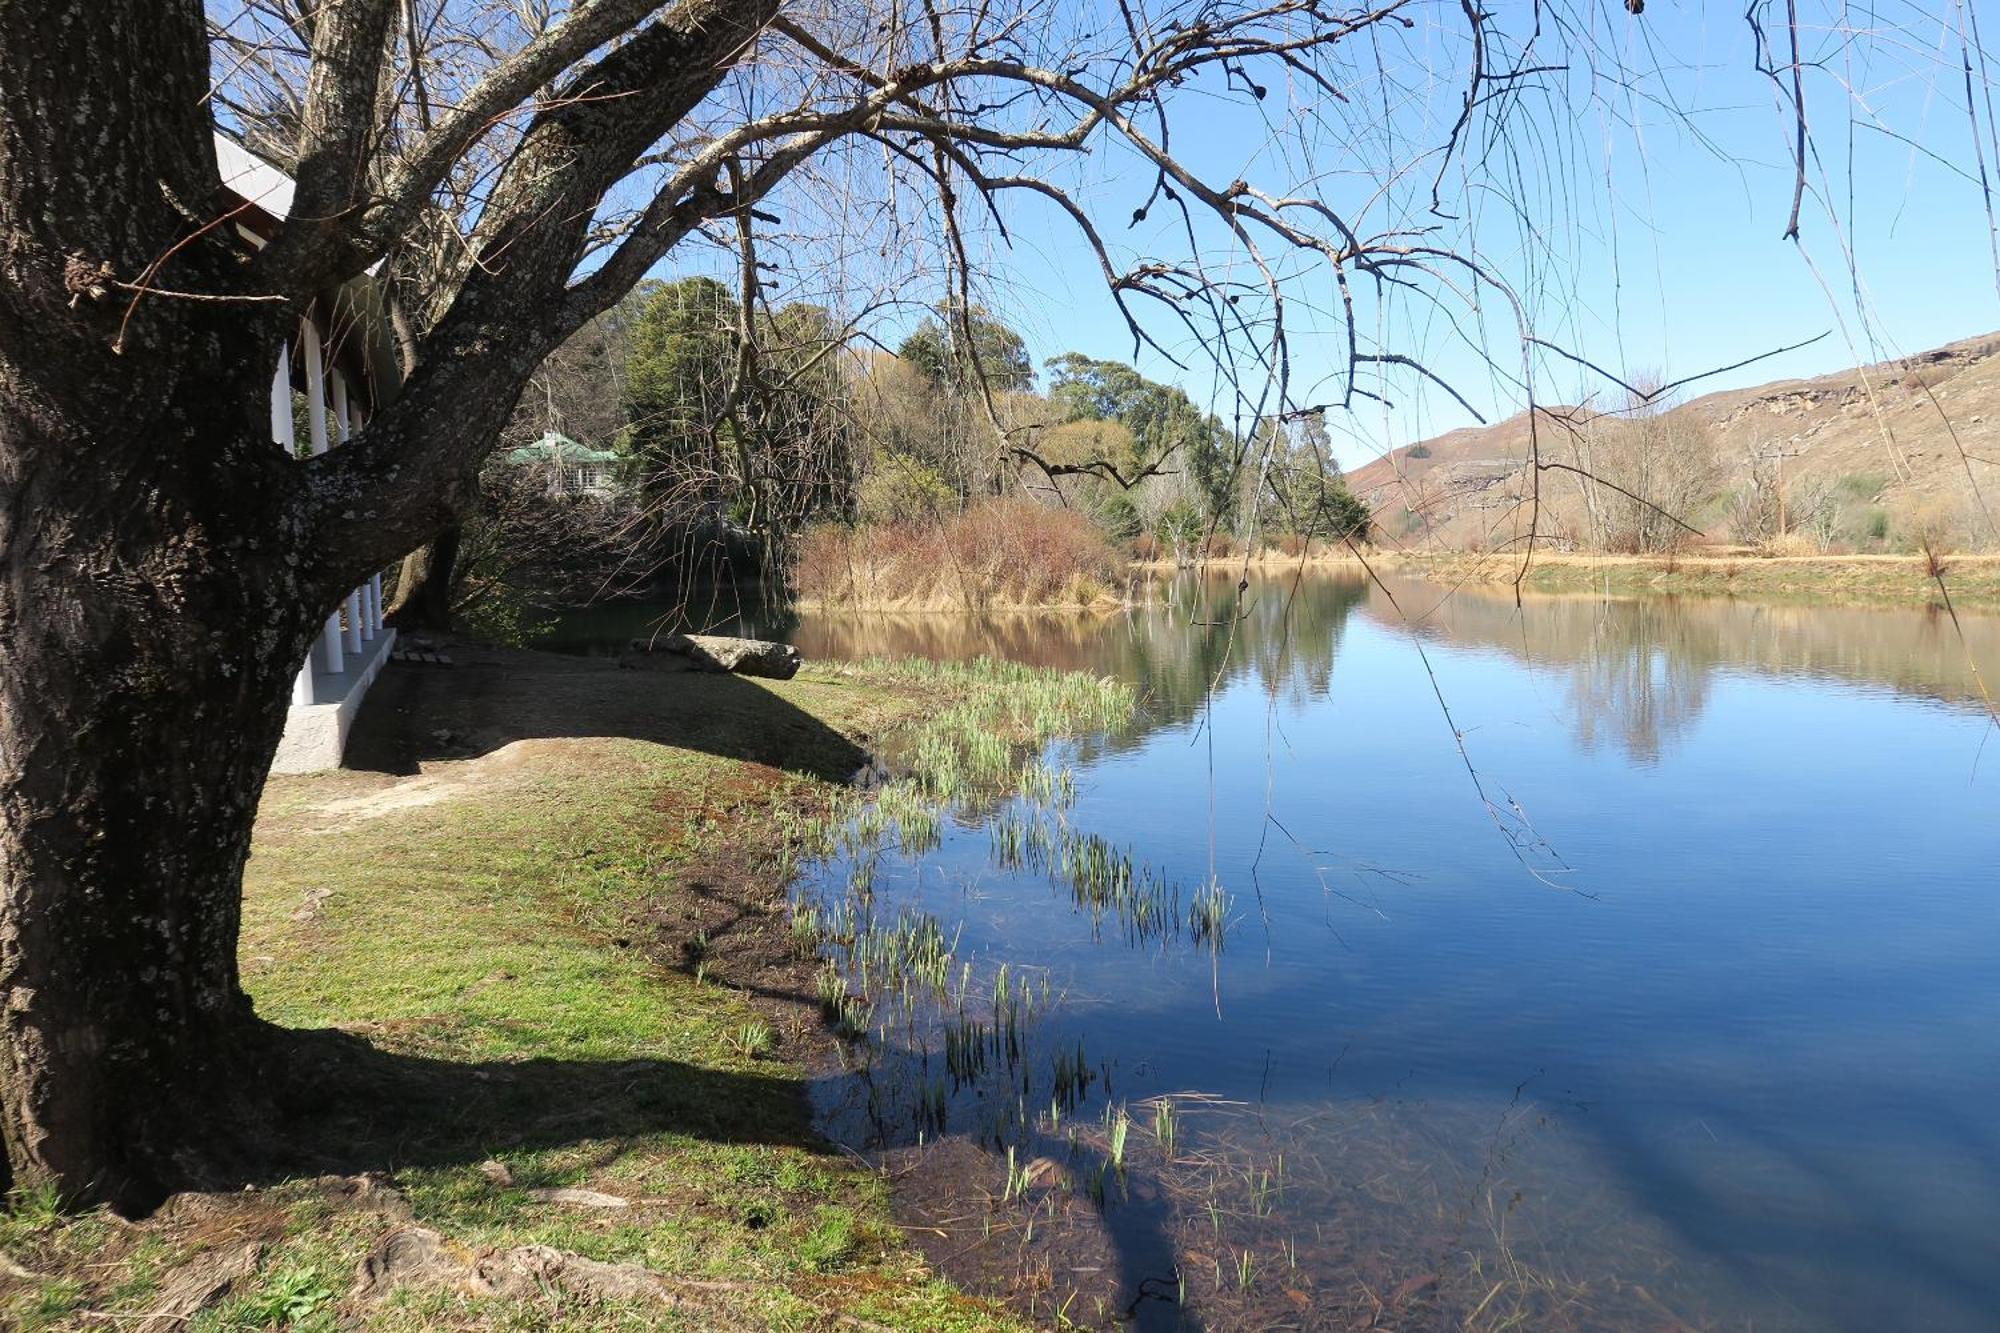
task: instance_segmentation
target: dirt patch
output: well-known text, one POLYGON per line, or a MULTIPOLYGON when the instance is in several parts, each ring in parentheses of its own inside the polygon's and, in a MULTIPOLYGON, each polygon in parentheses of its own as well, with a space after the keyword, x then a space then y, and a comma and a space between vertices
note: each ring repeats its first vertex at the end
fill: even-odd
POLYGON ((249 1241, 200 1255, 181 1266, 164 1285, 159 1302, 138 1326, 142 1333, 168 1333, 181 1328, 198 1313, 226 1297, 236 1286, 255 1274, 266 1246, 264 1241, 249 1241))
POLYGON ((358 1267, 352 1297, 362 1303, 378 1302, 406 1287, 456 1289, 474 1297, 537 1300, 550 1288, 591 1301, 641 1302, 672 1310, 709 1309, 717 1295, 748 1290, 748 1283, 671 1278, 636 1264, 610 1264, 544 1245, 470 1248, 428 1228, 413 1226, 395 1229, 382 1238, 358 1267))
POLYGON ((435 804, 452 799, 464 793, 468 782, 455 775, 453 777, 425 776, 395 783, 388 787, 362 795, 335 799, 310 808, 309 814, 335 826, 357 823, 435 804))
MULTIPOLYGON (((432 760, 415 776, 402 777, 358 794, 340 796, 307 807, 303 813, 329 830, 396 815, 490 791, 492 783, 514 774, 531 772, 593 744, 581 739, 525 739, 511 741, 475 758, 432 760)), ((438 729, 434 743, 447 746, 459 743, 459 735, 447 729, 438 729)))
POLYGON ((703 857, 681 873, 678 893, 651 904, 630 919, 634 935, 658 964, 741 992, 772 1025, 778 1048, 798 1057, 826 1030, 813 987, 818 958, 795 950, 789 933, 789 887, 775 864, 778 847, 743 845, 703 857))

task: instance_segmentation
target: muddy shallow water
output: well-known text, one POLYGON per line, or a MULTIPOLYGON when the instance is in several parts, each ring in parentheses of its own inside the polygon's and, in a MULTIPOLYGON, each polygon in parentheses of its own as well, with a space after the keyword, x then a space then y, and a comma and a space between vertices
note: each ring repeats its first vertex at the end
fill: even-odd
MULTIPOLYGON (((1925 613, 1693 602, 1534 598, 1322 577, 1184 583, 1154 607, 1112 618, 808 618, 791 635, 810 656, 992 654, 1116 675, 1141 691, 1141 720, 1126 733, 1057 747, 1075 775, 1074 804, 1021 799, 945 821, 937 846, 870 857, 876 918, 928 912, 953 944, 953 1000, 881 1006, 865 1066, 819 1085, 828 1127, 893 1165, 917 1241, 960 1277, 1077 1323, 1173 1327, 1976 1329, 2000 1326, 2000 765, 1977 675, 2000 679, 2000 621, 1925 613), (1132 890, 1095 899, 1077 886, 1084 857, 1129 858, 1132 890), (1221 941, 1188 928, 1191 904, 1212 883, 1228 896, 1221 941), (1001 964, 1009 968, 1006 1013, 992 995, 1001 964)), ((855 869, 852 856, 825 867, 805 891, 838 896, 855 869)))

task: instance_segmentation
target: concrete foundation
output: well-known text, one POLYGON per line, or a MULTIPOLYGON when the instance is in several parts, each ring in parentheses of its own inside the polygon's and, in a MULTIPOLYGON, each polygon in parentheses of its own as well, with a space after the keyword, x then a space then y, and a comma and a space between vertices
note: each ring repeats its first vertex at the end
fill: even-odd
POLYGON ((371 640, 364 641, 359 652, 345 655, 341 672, 326 672, 315 665, 313 676, 313 705, 294 705, 288 712, 286 726, 271 770, 279 774, 297 774, 331 770, 341 766, 345 742, 365 694, 390 657, 397 631, 385 627, 371 640))

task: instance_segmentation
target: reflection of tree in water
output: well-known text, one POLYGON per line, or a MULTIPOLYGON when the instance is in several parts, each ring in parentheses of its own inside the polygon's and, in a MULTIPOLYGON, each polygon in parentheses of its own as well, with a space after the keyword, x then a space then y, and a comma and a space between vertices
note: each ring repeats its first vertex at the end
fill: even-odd
MULTIPOLYGON (((1448 642, 1495 646, 1532 663, 1559 668, 1566 674, 1574 733, 1587 749, 1611 739, 1636 761, 1652 762, 1693 727, 1707 705, 1717 668, 1743 668, 1768 676, 1808 678, 1887 688, 1954 704, 1984 707, 1969 659, 1989 668, 2000 661, 2000 619, 1965 617, 1962 638, 1949 619, 1928 609, 1843 608, 1705 599, 1616 599, 1587 596, 1530 596, 1517 608, 1509 592, 1467 588, 1443 597, 1436 585, 1392 583, 1400 603, 1448 642)), ((1376 598, 1366 612, 1386 624, 1402 625, 1394 610, 1376 598)))
POLYGON ((1130 746, 1151 729, 1183 724, 1196 716, 1211 685, 1219 691, 1248 674, 1274 696, 1298 703, 1326 692, 1347 615, 1367 598, 1367 584, 1359 578, 1256 579, 1240 596, 1235 576, 1177 577, 1145 603, 1111 613, 992 614, 979 616, 870 614, 836 618, 807 615, 792 639, 809 658, 914 655, 954 661, 985 655, 1043 666, 1109 675, 1134 685, 1143 704, 1140 725, 1111 743, 1118 749, 1130 746))
MULTIPOLYGON (((2000 618, 1965 616, 1963 641, 1947 617, 1922 609, 1841 608, 1695 599, 1614 599, 1589 596, 1529 596, 1518 609, 1507 589, 1463 588, 1448 594, 1440 585, 1391 579, 1398 603, 1446 642, 1493 647, 1566 674, 1574 733, 1586 748, 1610 742, 1638 761, 1652 762, 1692 728, 1707 707, 1717 667, 1882 687, 1963 706, 1983 707, 1967 653, 1991 674, 2000 670, 2000 618)), ((1397 611, 1358 574, 1261 575, 1239 594, 1233 572, 1173 578, 1141 605, 1106 614, 934 615, 858 614, 804 617, 793 638, 809 658, 915 654, 950 661, 983 655, 1114 676, 1136 686, 1144 703, 1140 726, 1111 745, 1124 749, 1155 728, 1185 724, 1198 714, 1207 690, 1250 677, 1275 698, 1298 704, 1326 693, 1346 620, 1356 609, 1399 632, 1406 628, 1397 611)))
MULTIPOLYGON (((1537 665, 1559 668, 1567 678, 1568 719, 1579 744, 1588 751, 1610 741, 1638 762, 1654 762, 1698 720, 1708 700, 1711 670, 1729 659, 1718 625, 1670 599, 1615 601, 1586 598, 1529 598, 1518 608, 1509 596, 1469 588, 1446 593, 1436 585, 1391 581, 1398 605, 1418 619, 1421 632, 1449 643, 1497 647, 1537 665)), ((1369 616, 1399 631, 1408 627, 1386 599, 1376 598, 1365 609, 1369 616)))
POLYGON ((1347 620, 1356 607, 1367 600, 1370 589, 1364 575, 1293 577, 1270 578, 1254 585, 1245 597, 1252 635, 1248 657, 1270 696, 1300 705, 1326 694, 1331 686, 1333 667, 1347 620))
MULTIPOLYGON (((1589 645, 1569 666, 1572 724, 1580 745, 1592 751, 1608 736, 1614 737, 1630 758, 1648 763, 1659 760, 1664 742, 1677 741, 1699 717, 1707 702, 1711 671, 1723 659, 1714 626, 1681 614, 1671 602, 1612 602, 1593 607, 1594 635, 1589 645)), ((1539 617, 1530 632, 1544 633, 1539 617)))
MULTIPOLYGON (((1434 590, 1397 591, 1403 607, 1429 610, 1422 627, 1452 642, 1498 646, 1535 664, 1559 667, 1567 677, 1569 721, 1581 747, 1593 750, 1608 740, 1634 760, 1652 763, 1698 719, 1707 703, 1712 668, 1729 660, 1718 625, 1672 600, 1528 599, 1520 609, 1508 598, 1463 589, 1441 601, 1434 590)), ((1391 624, 1401 624, 1387 606, 1371 605, 1369 613, 1391 624)))

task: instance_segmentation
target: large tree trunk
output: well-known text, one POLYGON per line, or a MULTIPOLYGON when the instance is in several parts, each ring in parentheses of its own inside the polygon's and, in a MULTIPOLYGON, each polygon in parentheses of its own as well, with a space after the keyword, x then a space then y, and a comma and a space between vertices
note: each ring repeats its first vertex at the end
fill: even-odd
POLYGON ((461 527, 455 523, 442 531, 426 545, 404 558, 398 581, 396 602, 386 614, 387 622, 401 629, 429 630, 442 633, 450 630, 456 561, 461 539, 461 527))
POLYGON ((252 1022, 236 973, 241 874, 263 781, 283 726, 291 683, 326 606, 276 540, 294 499, 261 414, 221 406, 256 403, 259 372, 230 337, 190 324, 194 362, 228 370, 155 379, 141 356, 133 395, 102 401, 103 375, 19 357, 17 344, 0 331, 0 382, 26 391, 0 395, 0 442, 6 457, 38 457, 41 467, 9 475, 0 533, 0 994, 0 1132, 15 1178, 53 1179, 72 1197, 143 1209, 172 1186, 204 1179, 232 1147, 252 1022))
POLYGON ((50 1179, 72 1198, 142 1208, 171 1184, 205 1175, 195 1155, 228 1150, 227 1107, 251 1021, 237 978, 239 879, 262 782, 284 720, 287 686, 333 594, 311 586, 296 547, 307 514, 298 466, 271 443, 269 388, 285 320, 268 305, 135 298, 136 276, 183 237, 168 280, 185 289, 227 294, 242 266, 218 228, 190 235, 219 200, 207 119, 201 7, 114 0, 69 7, 0 0, 0 1129, 13 1182, 50 1179))
POLYGON ((0 1018, 0 1128, 16 1176, 55 1180, 73 1197, 144 1210, 173 1187, 210 1178, 233 1148, 251 1048, 250 1010, 236 975, 240 885, 256 807, 285 716, 289 683, 305 645, 298 631, 237 636, 208 626, 244 623, 223 609, 248 605, 287 620, 261 588, 180 585, 196 596, 137 599, 108 618, 89 605, 91 590, 60 578, 16 581, 0 604, 10 630, 0 665, 5 761, 0 783, 7 835, 0 861, 0 971, 10 1002, 0 1018))

